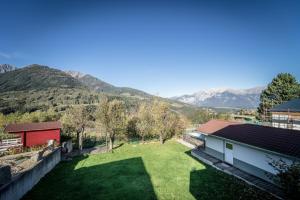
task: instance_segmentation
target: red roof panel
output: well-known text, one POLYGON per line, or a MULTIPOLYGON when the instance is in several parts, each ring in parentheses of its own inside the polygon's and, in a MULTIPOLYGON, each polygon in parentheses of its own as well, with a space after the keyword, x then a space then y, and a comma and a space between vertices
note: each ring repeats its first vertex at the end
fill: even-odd
POLYGON ((25 131, 29 131, 44 130, 59 129, 63 127, 59 121, 51 121, 53 122, 49 122, 31 123, 14 124, 10 124, 6 126, 4 131, 9 133, 13 133, 25 131))

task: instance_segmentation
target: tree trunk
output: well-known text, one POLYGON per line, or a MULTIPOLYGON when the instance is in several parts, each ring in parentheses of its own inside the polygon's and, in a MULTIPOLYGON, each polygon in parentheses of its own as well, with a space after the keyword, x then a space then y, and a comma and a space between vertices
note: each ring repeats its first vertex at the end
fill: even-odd
POLYGON ((163 144, 164 142, 164 140, 161 133, 159 139, 160 139, 160 143, 163 144))
POLYGON ((144 135, 142 135, 142 142, 143 144, 145 140, 144 139, 144 135))
POLYGON ((114 141, 113 137, 108 138, 110 139, 110 142, 109 147, 110 151, 113 151, 113 143, 114 141))
POLYGON ((108 141, 108 134, 106 134, 105 141, 106 139, 105 143, 106 141, 106 152, 110 151, 109 150, 108 141))
POLYGON ((77 136, 78 146, 79 151, 82 151, 82 136, 81 132, 77 132, 77 136))

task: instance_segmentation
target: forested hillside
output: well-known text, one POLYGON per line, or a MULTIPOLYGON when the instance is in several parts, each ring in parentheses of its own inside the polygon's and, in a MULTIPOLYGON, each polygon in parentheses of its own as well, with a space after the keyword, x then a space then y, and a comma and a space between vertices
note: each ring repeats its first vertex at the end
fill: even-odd
POLYGON ((189 116, 196 111, 200 111, 203 109, 176 101, 153 96, 142 91, 130 88, 122 87, 116 87, 90 75, 75 76, 74 74, 55 69, 45 66, 35 64, 22 68, 20 68, 0 74, 0 112, 7 114, 17 112, 23 113, 36 111, 38 110, 45 111, 51 108, 59 112, 63 111, 72 105, 79 105, 98 104, 103 96, 104 95, 112 99, 114 98, 122 100, 130 107, 135 107, 140 101, 146 101, 157 98, 168 103, 174 111, 179 112, 187 116, 189 116))
POLYGON ((132 96, 140 98, 148 98, 152 96, 152 95, 149 94, 140 90, 135 89, 126 87, 117 87, 108 83, 105 82, 93 76, 88 74, 79 76, 75 75, 74 77, 74 74, 78 74, 78 72, 68 72, 70 73, 66 72, 72 76, 77 79, 91 90, 97 92, 103 92, 116 95, 128 96, 132 96))
POLYGON ((0 74, 0 92, 17 91, 35 90, 39 91, 44 90, 51 88, 73 88, 84 89, 86 88, 81 82, 62 71, 45 66, 37 65, 29 65, 29 66, 0 74))

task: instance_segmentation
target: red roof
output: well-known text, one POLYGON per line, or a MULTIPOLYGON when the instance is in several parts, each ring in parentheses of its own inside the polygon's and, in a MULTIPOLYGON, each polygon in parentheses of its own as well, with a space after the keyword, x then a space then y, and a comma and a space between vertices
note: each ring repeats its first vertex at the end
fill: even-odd
POLYGON ((44 130, 59 129, 63 127, 59 121, 52 121, 54 122, 49 122, 31 123, 14 124, 10 124, 6 126, 4 131, 8 132, 9 133, 13 133, 25 131, 29 131, 44 130))
POLYGON ((244 124, 240 123, 230 122, 219 120, 213 120, 208 122, 199 128, 199 131, 206 133, 213 136, 217 136, 223 138, 228 139, 242 143, 257 147, 275 152, 295 157, 300 158, 300 131, 296 130, 277 128, 265 126, 250 124, 244 124))
POLYGON ((203 133, 207 134, 211 134, 226 127, 230 125, 240 124, 242 124, 238 122, 234 122, 222 120, 211 120, 206 123, 200 126, 197 130, 203 133))

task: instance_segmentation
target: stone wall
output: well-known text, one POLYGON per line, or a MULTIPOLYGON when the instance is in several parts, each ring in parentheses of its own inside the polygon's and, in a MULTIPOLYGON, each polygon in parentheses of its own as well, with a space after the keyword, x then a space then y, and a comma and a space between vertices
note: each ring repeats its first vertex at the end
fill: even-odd
POLYGON ((43 177, 55 167, 61 160, 61 150, 62 149, 58 148, 52 152, 44 158, 37 163, 34 167, 23 172, 15 177, 8 183, 0 187, 0 200, 16 200, 22 198, 28 191, 32 189, 34 185, 38 183, 41 178, 43 177))

